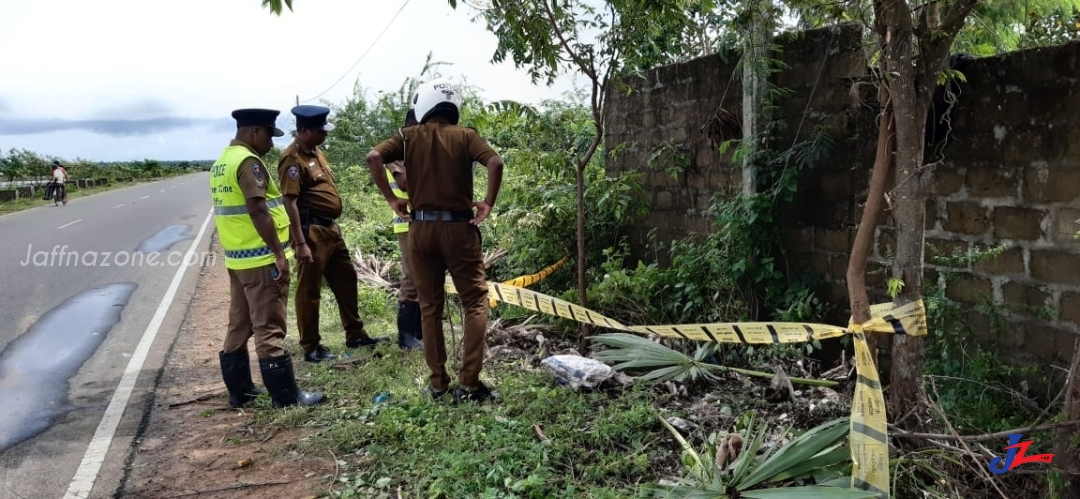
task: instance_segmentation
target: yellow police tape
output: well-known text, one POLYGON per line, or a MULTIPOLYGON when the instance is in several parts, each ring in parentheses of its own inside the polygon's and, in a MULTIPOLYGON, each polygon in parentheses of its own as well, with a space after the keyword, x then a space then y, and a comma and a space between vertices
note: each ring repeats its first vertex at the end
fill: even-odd
MULTIPOLYGON (((898 307, 889 302, 871 306, 871 320, 862 324, 851 324, 847 328, 822 324, 780 322, 713 323, 709 324, 628 326, 594 311, 554 297, 505 283, 488 282, 489 294, 496 300, 558 317, 617 330, 701 341, 756 344, 775 343, 799 343, 851 335, 854 339, 857 379, 850 420, 849 444, 853 460, 852 487, 872 491, 889 498, 889 467, 885 405, 878 374, 865 338, 865 333, 903 334, 918 336, 927 334, 925 307, 921 299, 898 307)), ((451 281, 446 281, 446 293, 457 293, 451 281)), ((524 279, 531 285, 539 280, 524 279)))
MULTIPOLYGON (((561 268, 569 259, 569 256, 564 256, 562 259, 537 273, 524 276, 520 276, 502 283, 507 285, 521 287, 528 287, 542 280, 561 268)), ((489 296, 490 302, 489 304, 491 308, 497 307, 498 299, 493 296, 489 296)), ((453 293, 452 288, 452 282, 448 281, 448 292, 453 293)))

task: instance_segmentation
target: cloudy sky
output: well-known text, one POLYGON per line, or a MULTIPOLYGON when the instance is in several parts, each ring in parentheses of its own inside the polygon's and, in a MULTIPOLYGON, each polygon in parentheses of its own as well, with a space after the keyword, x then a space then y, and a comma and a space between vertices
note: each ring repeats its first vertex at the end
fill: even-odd
POLYGON ((282 110, 278 126, 291 130, 290 110, 298 96, 303 103, 344 102, 357 81, 371 92, 396 90, 406 78, 418 74, 429 51, 435 60, 454 64, 441 72, 479 87, 486 99, 511 99, 530 102, 556 97, 573 87, 567 76, 550 88, 532 85, 526 73, 508 63, 492 65, 489 61, 497 42, 481 21, 473 22, 475 11, 460 4, 456 12, 443 0, 294 0, 294 10, 275 17, 256 0, 104 0, 20 0, 5 3, 0 21, 0 46, 5 47, 0 92, 0 149, 21 148, 70 160, 215 159, 234 133, 231 110, 244 107, 267 107, 282 110), (360 58, 401 8, 401 12, 370 51, 360 58))

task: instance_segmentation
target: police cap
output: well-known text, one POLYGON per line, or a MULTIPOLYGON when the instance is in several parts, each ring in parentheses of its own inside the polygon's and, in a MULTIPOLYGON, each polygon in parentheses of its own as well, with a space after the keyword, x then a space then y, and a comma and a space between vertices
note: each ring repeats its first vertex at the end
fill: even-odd
POLYGON ((325 106, 307 105, 299 105, 292 108, 292 113, 296 118, 296 123, 297 129, 320 129, 326 131, 332 131, 335 126, 327 121, 327 117, 331 110, 325 106))
POLYGON ((284 136, 284 132, 276 127, 276 119, 280 112, 276 110, 266 109, 250 108, 248 109, 239 109, 232 112, 232 117, 237 121, 237 128, 241 128, 251 126, 258 126, 269 127, 273 129, 272 136, 277 137, 284 136))

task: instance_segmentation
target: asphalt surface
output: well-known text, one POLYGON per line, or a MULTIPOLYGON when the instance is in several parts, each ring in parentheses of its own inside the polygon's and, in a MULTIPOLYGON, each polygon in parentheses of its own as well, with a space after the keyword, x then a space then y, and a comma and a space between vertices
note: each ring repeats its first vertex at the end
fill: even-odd
POLYGON ((152 387, 187 309, 201 265, 223 264, 205 258, 214 227, 208 216, 211 207, 207 173, 203 172, 70 200, 66 206, 44 206, 0 217, 0 498, 112 497, 119 485, 135 434, 150 403, 152 387), (204 233, 185 266, 184 258, 204 226, 204 233))

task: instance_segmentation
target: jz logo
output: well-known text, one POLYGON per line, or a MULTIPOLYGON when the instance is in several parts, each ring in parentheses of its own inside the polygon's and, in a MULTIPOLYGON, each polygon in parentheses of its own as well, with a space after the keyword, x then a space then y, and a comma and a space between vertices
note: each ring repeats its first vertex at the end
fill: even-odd
POLYGON ((1022 434, 1008 434, 1009 444, 1005 449, 1006 453, 1005 458, 997 457, 990 461, 989 466, 990 471, 996 474, 1003 474, 1022 464, 1036 462, 1051 463, 1055 454, 1039 454, 1030 456, 1026 456, 1026 452, 1033 441, 1021 442, 1022 434))

